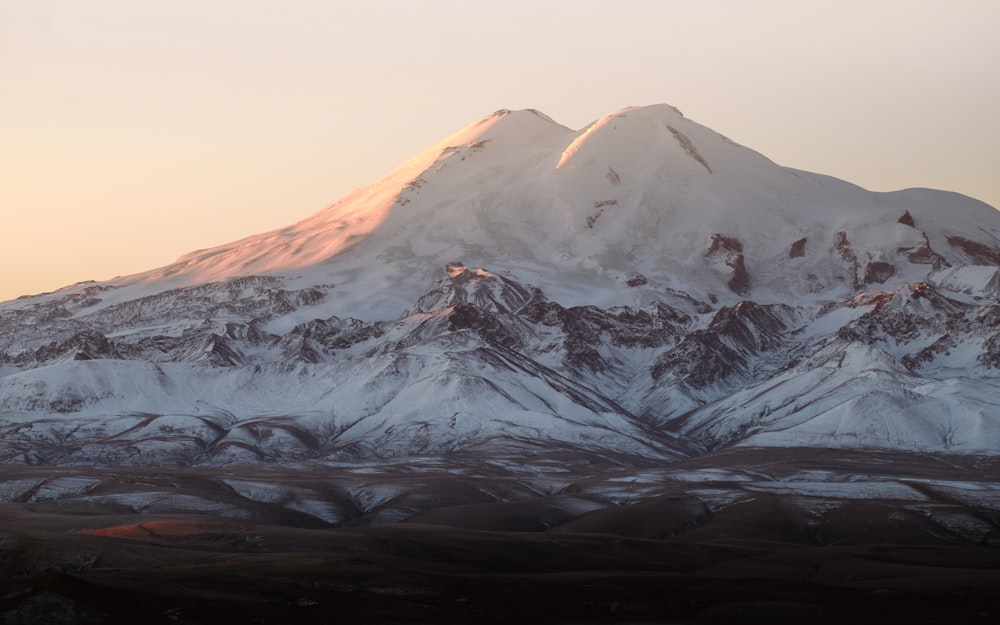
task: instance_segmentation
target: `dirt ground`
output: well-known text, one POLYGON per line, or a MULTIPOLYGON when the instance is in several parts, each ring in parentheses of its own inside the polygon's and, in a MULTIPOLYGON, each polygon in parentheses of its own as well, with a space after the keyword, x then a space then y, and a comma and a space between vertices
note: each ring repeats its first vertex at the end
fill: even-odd
POLYGON ((0 624, 176 623, 578 623, 841 623, 852 620, 904 623, 996 623, 1000 618, 1000 513, 993 502, 996 462, 841 454, 791 458, 760 452, 742 452, 650 473, 650 468, 596 467, 588 475, 546 481, 559 486, 544 490, 536 478, 511 471, 486 474, 447 468, 414 475, 398 467, 298 469, 143 470, 4 467, 3 480, 24 490, 9 489, 0 509, 0 624), (276 485, 304 485, 326 496, 337 523, 293 510, 276 485), (257 500, 220 487, 237 479, 269 485, 257 500), (883 489, 868 497, 853 496, 846 486, 860 482, 883 489), (833 485, 826 495, 803 483, 803 474, 833 485), (742 469, 707 479, 705 469, 724 465, 742 469), (221 507, 193 510, 206 500, 221 507), (961 496, 965 492, 982 494, 975 501, 961 496))

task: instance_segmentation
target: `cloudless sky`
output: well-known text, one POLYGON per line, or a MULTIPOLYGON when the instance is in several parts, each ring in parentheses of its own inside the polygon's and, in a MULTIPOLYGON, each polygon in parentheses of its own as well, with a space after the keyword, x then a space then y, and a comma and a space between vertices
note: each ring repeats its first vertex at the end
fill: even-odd
POLYGON ((624 106, 669 102, 693 119, 785 165, 830 174, 878 191, 918 186, 955 190, 1000 207, 1000 3, 995 0, 604 0, 506 0, 498 3, 469 0, 171 0, 0 0, 0 300, 53 289, 81 280, 110 278, 164 265, 184 253, 292 223, 382 175, 418 151, 497 108, 536 108, 574 129, 624 106))

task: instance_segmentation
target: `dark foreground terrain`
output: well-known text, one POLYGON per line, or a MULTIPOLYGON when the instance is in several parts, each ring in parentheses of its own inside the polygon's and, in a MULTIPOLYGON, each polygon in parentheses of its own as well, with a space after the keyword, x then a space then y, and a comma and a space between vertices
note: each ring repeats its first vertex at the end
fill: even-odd
POLYGON ((816 450, 745 450, 719 453, 662 467, 622 466, 581 455, 474 463, 458 457, 321 468, 117 469, 3 467, 0 490, 0 623, 470 623, 524 621, 552 623, 842 623, 850 620, 919 623, 994 623, 1000 620, 1000 465, 998 459, 816 450))

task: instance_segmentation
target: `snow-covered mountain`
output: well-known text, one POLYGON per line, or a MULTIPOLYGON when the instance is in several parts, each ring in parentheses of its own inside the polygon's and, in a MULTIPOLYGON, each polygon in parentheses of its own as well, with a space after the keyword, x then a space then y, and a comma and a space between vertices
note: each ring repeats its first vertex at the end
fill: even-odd
POLYGON ((4 462, 54 464, 227 464, 265 461, 289 464, 417 454, 525 455, 568 450, 632 463, 661 462, 730 446, 845 447, 1000 453, 1000 212, 966 196, 923 189, 878 194, 833 178, 783 167, 662 105, 619 110, 576 132, 535 111, 497 111, 425 150, 380 180, 291 226, 185 256, 166 267, 101 283, 84 283, 0 304, 0 457, 4 462))

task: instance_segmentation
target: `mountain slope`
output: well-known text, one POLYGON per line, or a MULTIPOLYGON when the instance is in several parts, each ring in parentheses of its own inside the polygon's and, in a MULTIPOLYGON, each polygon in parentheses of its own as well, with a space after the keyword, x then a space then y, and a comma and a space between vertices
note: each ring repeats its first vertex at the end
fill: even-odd
POLYGON ((632 464, 663 462, 730 445, 866 447, 975 453, 1000 451, 1000 404, 991 392, 1000 381, 1000 212, 970 198, 932 190, 874 193, 835 179, 783 167, 686 118, 668 105, 621 109, 574 133, 537 111, 497 111, 425 150, 380 180, 291 226, 185 256, 165 268, 0 304, 0 457, 9 462, 60 463, 193 464, 335 462, 359 458, 461 452, 508 456, 566 451, 598 454, 632 464))
POLYGON ((302 278, 297 284, 332 283, 342 286, 333 315, 355 317, 372 310, 371 291, 377 290, 375 305, 389 317, 400 315, 436 279, 441 267, 450 262, 504 270, 511 277, 539 286, 561 303, 607 305, 660 301, 666 288, 680 290, 702 301, 712 295, 727 304, 749 296, 759 302, 783 301, 789 297, 825 300, 854 293, 870 283, 895 287, 922 279, 929 270, 968 263, 995 264, 1000 258, 1000 233, 993 208, 964 196, 926 190, 874 193, 835 179, 783 167, 686 118, 669 105, 621 109, 575 133, 536 111, 497 111, 432 146, 370 186, 357 189, 334 205, 288 227, 191 254, 166 267, 113 282, 159 289, 265 274, 302 278), (584 282, 586 296, 563 286, 567 281, 584 282), (640 287, 628 289, 625 283, 639 275, 648 282, 640 287), (367 285, 362 299, 352 285, 367 285))

